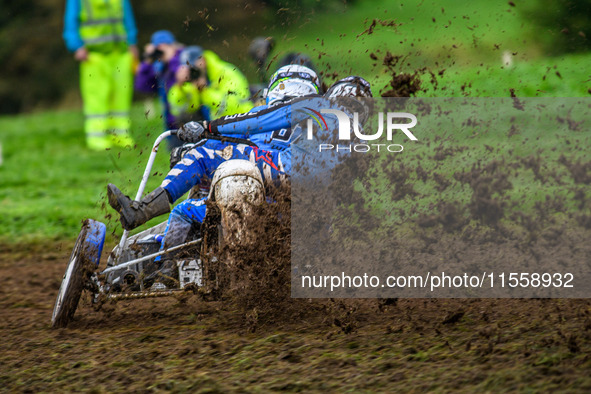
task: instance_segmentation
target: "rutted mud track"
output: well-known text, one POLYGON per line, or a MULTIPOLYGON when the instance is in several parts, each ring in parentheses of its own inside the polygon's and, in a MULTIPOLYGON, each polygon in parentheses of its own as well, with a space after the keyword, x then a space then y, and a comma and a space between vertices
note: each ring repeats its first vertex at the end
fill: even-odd
POLYGON ((591 350, 591 302, 587 300, 479 300, 427 300, 423 299, 333 302, 329 300, 306 302, 298 311, 283 317, 260 319, 254 329, 237 305, 201 301, 192 295, 177 298, 124 301, 106 305, 97 312, 84 300, 70 328, 52 331, 49 326, 52 309, 71 244, 0 247, 0 387, 7 391, 120 390, 138 391, 181 390, 199 391, 258 390, 407 390, 439 389, 488 390, 535 388, 546 390, 589 390, 591 386, 589 354, 591 350))

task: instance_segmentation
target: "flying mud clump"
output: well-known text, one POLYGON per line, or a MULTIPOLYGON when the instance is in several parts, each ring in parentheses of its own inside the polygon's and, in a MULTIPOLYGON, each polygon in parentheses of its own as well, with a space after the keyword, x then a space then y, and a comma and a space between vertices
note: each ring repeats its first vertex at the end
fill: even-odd
POLYGON ((396 56, 388 51, 383 60, 383 65, 387 67, 388 74, 391 75, 391 79, 387 85, 379 92, 382 97, 409 97, 413 96, 418 92, 422 90, 420 76, 427 70, 425 69, 418 70, 411 74, 402 72, 401 73, 397 72, 397 66, 403 58, 402 56, 396 56))

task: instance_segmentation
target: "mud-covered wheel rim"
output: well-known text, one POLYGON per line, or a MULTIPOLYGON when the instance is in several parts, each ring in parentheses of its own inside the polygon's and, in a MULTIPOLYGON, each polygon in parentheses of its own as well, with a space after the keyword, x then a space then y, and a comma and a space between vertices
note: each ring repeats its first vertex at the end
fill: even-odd
POLYGON ((83 225, 72 252, 56 300, 52 316, 52 328, 65 327, 73 317, 79 302, 83 288, 90 272, 98 263, 102 249, 102 245, 104 241, 105 228, 104 224, 90 220, 86 220, 83 225))

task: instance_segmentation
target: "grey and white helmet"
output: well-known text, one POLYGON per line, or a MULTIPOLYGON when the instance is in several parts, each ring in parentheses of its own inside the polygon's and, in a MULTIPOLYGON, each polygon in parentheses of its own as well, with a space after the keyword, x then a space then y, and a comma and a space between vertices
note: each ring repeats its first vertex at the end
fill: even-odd
POLYGON ((324 96, 327 98, 336 100, 338 104, 342 105, 352 112, 358 114, 359 119, 362 124, 366 122, 372 109, 372 104, 370 99, 373 97, 371 90, 370 83, 362 77, 356 76, 349 76, 336 82, 328 88, 324 96))
POLYGON ((329 98, 352 97, 367 97, 365 98, 373 97, 371 90, 370 83, 362 77, 356 76, 349 76, 336 82, 326 91, 325 96, 329 98))
POLYGON ((272 76, 269 83, 268 88, 265 92, 266 104, 271 105, 297 97, 301 97, 315 94, 319 94, 320 90, 318 84, 319 79, 316 73, 311 69, 304 66, 291 64, 291 65, 284 66, 277 70, 272 76))

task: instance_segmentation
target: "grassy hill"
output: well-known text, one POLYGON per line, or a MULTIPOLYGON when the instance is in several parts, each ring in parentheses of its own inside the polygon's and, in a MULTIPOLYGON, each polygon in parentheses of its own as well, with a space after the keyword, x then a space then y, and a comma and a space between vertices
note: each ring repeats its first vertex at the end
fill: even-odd
MULTIPOLYGON (((358 2, 347 8, 324 13, 290 16, 287 29, 268 32, 277 38, 278 45, 272 57, 293 50, 306 52, 312 56, 328 83, 336 78, 351 74, 366 76, 372 83, 376 94, 385 90, 390 80, 399 73, 416 74, 414 78, 422 82, 423 91, 417 93, 421 96, 456 96, 509 97, 511 88, 516 96, 571 97, 588 97, 589 75, 586 67, 591 61, 590 54, 569 55, 558 58, 544 57, 534 29, 527 20, 523 20, 516 8, 504 3, 494 3, 481 0, 468 3, 449 2, 443 6, 435 1, 414 1, 401 4, 378 0, 358 2), (402 58, 395 65, 384 65, 384 59, 388 53, 402 58)), ((133 134, 138 144, 134 150, 114 150, 99 153, 87 151, 84 145, 81 114, 78 110, 25 114, 0 118, 0 141, 2 145, 4 162, 0 169, 0 242, 15 242, 49 239, 74 239, 82 220, 87 217, 110 221, 111 210, 105 207, 105 186, 109 181, 118 185, 129 195, 135 194, 150 146, 161 129, 161 120, 150 111, 147 116, 143 103, 137 103, 133 110, 133 134)), ((148 188, 154 188, 168 169, 166 154, 160 154, 148 188)))
MULTIPOLYGON (((412 73, 425 67, 437 75, 438 89, 426 85, 428 96, 470 96, 507 97, 511 88, 520 96, 541 96, 568 97, 589 95, 589 75, 585 66, 591 59, 588 54, 545 57, 542 42, 547 39, 519 12, 523 8, 531 7, 534 1, 520 2, 515 8, 506 3, 481 1, 465 2, 410 1, 399 4, 385 1, 370 0, 356 3, 349 8, 321 15, 309 15, 294 22, 286 32, 275 32, 280 38, 274 55, 290 51, 301 51, 309 54, 328 77, 329 82, 335 79, 334 72, 341 77, 352 73, 365 76, 380 89, 387 83, 393 70, 382 63, 387 51, 402 58, 393 71, 412 73)), ((429 75, 424 84, 429 85, 429 75)))

